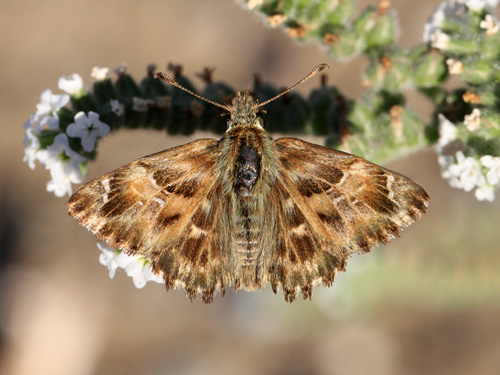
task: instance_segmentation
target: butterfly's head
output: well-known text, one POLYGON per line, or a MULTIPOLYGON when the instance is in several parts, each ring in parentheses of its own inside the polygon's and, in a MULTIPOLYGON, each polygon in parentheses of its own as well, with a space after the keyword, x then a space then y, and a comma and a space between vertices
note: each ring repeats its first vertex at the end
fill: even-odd
POLYGON ((255 99, 247 92, 242 93, 238 92, 232 100, 231 105, 227 106, 227 109, 230 117, 227 123, 227 127, 226 132, 236 125, 251 126, 256 126, 263 127, 262 119, 258 117, 259 107, 255 99))

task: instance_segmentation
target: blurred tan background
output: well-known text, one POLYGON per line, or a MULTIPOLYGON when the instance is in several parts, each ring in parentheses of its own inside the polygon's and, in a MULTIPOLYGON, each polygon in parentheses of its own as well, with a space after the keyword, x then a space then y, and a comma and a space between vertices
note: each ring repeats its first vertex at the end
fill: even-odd
MULTIPOLYGON (((392 163, 389 167, 409 176, 426 188, 432 198, 429 213, 390 245, 351 260, 346 273, 339 275, 333 288, 316 288, 312 301, 284 302, 283 296, 268 291, 249 293, 229 291, 223 299, 219 295, 212 305, 203 305, 199 299, 191 304, 182 290, 165 293, 163 285, 151 283, 139 291, 121 269, 113 281, 100 263, 94 237, 67 215, 66 198, 58 199, 44 189, 50 176, 40 165, 32 172, 23 161, 23 124, 34 110, 43 89, 57 90, 58 77, 76 72, 91 86, 90 71, 94 65, 113 68, 124 62, 137 80, 143 77, 146 65, 154 61, 163 71, 167 62, 181 63, 190 78, 207 66, 216 68, 215 76, 242 90, 250 88, 254 72, 281 86, 292 84, 320 62, 330 63, 329 78, 345 94, 353 98, 361 94, 360 75, 363 59, 336 64, 314 46, 298 46, 279 30, 268 29, 258 18, 231 0, 137 1, 128 0, 80 1, 4 1, 0 2, 1 93, 0 132, 0 373, 5 375, 170 374, 277 374, 498 374, 500 370, 500 267, 499 200, 492 204, 476 202, 474 195, 451 189, 440 177, 433 149, 425 150, 392 163)), ((200 137, 171 137, 152 131, 123 132, 110 136, 100 144, 100 158, 90 165, 88 180, 139 157, 200 137)), ((401 42, 407 47, 420 43, 424 22, 439 1, 392 0, 401 18, 401 42)), ((415 95, 411 96, 415 106, 427 117, 431 109, 415 95)), ((313 79, 296 90, 306 93, 320 81, 313 79)))

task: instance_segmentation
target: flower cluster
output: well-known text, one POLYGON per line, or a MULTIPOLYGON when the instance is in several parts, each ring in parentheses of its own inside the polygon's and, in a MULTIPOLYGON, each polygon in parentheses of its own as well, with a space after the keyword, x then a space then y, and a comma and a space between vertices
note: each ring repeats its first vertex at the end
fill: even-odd
POLYGON ((25 134, 24 141, 25 150, 24 157, 30 168, 34 169, 37 161, 50 171, 51 179, 47 184, 47 190, 54 193, 58 197, 72 194, 72 184, 77 184, 83 181, 85 167, 88 157, 88 153, 95 149, 97 139, 105 136, 110 132, 110 127, 99 120, 99 115, 91 111, 87 113, 80 111, 73 116, 72 112, 66 107, 72 98, 81 96, 86 92, 82 78, 77 73, 67 77, 62 77, 58 84, 59 88, 67 94, 56 95, 50 90, 43 91, 36 111, 24 125, 25 134), (66 113, 71 113, 70 121, 62 122, 60 116, 66 113))
MULTIPOLYGON (((24 125, 25 134, 24 141, 25 150, 24 155, 24 160, 31 169, 35 169, 36 162, 42 164, 51 173, 51 179, 47 184, 47 191, 54 193, 57 197, 61 197, 72 194, 72 184, 80 184, 83 180, 87 163, 95 157, 95 148, 99 139, 108 135, 111 130, 110 126, 100 120, 100 115, 90 109, 102 110, 102 104, 95 105, 95 98, 84 86, 81 76, 76 73, 59 79, 58 86, 64 93, 59 95, 55 94, 50 90, 45 90, 42 94, 36 111, 24 125), (85 111, 75 109, 85 108, 85 111), (86 107, 88 103, 92 104, 86 107)), ((113 249, 105 245, 97 244, 101 251, 100 262, 108 267, 110 277, 114 278, 117 268, 123 268, 128 276, 133 278, 134 285, 138 288, 143 288, 148 281, 163 282, 162 276, 153 274, 149 262, 144 257, 125 254, 122 250, 113 249)), ((125 110, 125 105, 112 96, 107 99, 110 112, 117 118, 123 117, 125 110)), ((110 80, 108 76, 109 69, 94 67, 90 76, 105 87, 110 80)), ((136 112, 145 112, 153 105, 153 101, 134 97, 132 110, 136 112)), ((125 66, 121 65, 116 72, 119 76, 124 74, 125 66)))
POLYGON ((464 123, 456 125, 451 122, 443 115, 439 115, 439 132, 440 136, 436 147, 438 154, 438 161, 442 169, 442 176, 449 181, 450 186, 468 191, 475 190, 475 197, 481 201, 493 201, 495 197, 495 191, 500 185, 500 156, 481 155, 481 153, 471 147, 467 147, 464 141, 469 133, 475 132, 480 123, 480 111, 475 108, 470 115, 465 116, 464 123))
MULTIPOLYGON (((461 24, 465 25, 468 19, 467 12, 478 13, 486 9, 494 9, 498 4, 500 0, 450 0, 442 3, 437 7, 427 22, 424 28, 423 39, 425 43, 430 43, 432 47, 438 49, 446 51, 451 50, 462 51, 463 48, 467 48, 465 41, 453 37, 452 33, 461 27, 457 26, 461 24)), ((487 14, 484 20, 480 21, 480 28, 486 30, 486 35, 493 35, 498 32, 498 22, 494 16, 487 14)))
POLYGON ((107 266, 110 278, 114 278, 117 269, 121 268, 125 270, 127 276, 132 277, 134 285, 139 289, 144 287, 148 281, 153 281, 159 283, 163 283, 163 278, 159 275, 153 273, 149 262, 146 258, 136 255, 126 255, 123 251, 114 249, 100 243, 96 244, 102 252, 99 258, 101 264, 107 266))

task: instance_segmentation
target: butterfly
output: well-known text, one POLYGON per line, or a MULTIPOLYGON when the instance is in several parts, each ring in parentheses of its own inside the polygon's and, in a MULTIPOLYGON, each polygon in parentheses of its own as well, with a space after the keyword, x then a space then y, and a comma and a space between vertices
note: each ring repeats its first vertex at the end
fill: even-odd
POLYGON ((398 235, 400 230, 421 217, 428 207, 429 197, 424 189, 406 177, 356 156, 293 138, 274 139, 265 131, 260 113, 261 107, 328 67, 322 63, 299 82, 272 99, 259 104, 248 92, 236 94, 230 105, 222 105, 201 97, 182 87, 163 72, 155 75, 171 84, 223 109, 228 113, 227 130, 220 140, 202 139, 141 158, 95 179, 78 189, 68 201, 69 213, 100 240, 131 255, 140 255, 149 260, 154 273, 162 276, 167 289, 183 287, 191 300, 200 294, 203 302, 211 303, 217 291, 224 295, 227 286, 248 291, 263 288, 269 283, 275 293, 282 289, 286 301, 293 302, 299 293, 310 300, 314 286, 321 284, 330 287, 338 271, 345 271, 347 257, 354 253, 370 251, 376 244, 385 244, 398 235))

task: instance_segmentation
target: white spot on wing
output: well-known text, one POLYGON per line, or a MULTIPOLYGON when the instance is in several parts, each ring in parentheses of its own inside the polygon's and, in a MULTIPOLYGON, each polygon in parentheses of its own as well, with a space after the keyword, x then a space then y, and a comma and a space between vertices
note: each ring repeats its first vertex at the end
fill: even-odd
POLYGON ((110 191, 110 181, 109 179, 105 179, 102 181, 102 185, 104 186, 106 192, 109 193, 110 191))
POLYGON ((342 185, 350 175, 350 173, 345 171, 344 172, 344 173, 341 179, 337 185, 338 186, 342 186, 342 185))
POLYGON ((298 234, 299 235, 306 233, 306 225, 303 223, 298 226, 291 229, 291 232, 294 232, 298 234))
POLYGON ((191 227, 191 231, 190 236, 192 238, 198 238, 202 235, 206 235, 207 233, 207 231, 199 228, 197 227, 193 224, 191 227))
POLYGON ((108 202, 109 199, 108 194, 111 190, 110 185, 110 181, 109 179, 105 179, 101 182, 104 188, 105 192, 105 193, 103 197, 103 201, 104 203, 108 202))
POLYGON ((387 188, 389 191, 388 197, 391 199, 393 199, 394 195, 394 192, 392 190, 392 185, 395 180, 394 176, 390 175, 387 178, 387 188))
POLYGON ((160 205, 160 207, 163 207, 165 203, 164 200, 160 199, 161 198, 154 197, 152 200, 160 205))
POLYGON ((339 202, 346 199, 345 197, 341 195, 342 196, 339 196, 334 199, 333 198, 333 203, 337 205, 339 202))
POLYGON ((147 175, 147 177, 148 179, 155 188, 160 189, 160 188, 156 182, 153 176, 153 173, 151 173, 147 175))

